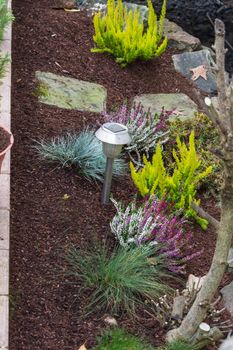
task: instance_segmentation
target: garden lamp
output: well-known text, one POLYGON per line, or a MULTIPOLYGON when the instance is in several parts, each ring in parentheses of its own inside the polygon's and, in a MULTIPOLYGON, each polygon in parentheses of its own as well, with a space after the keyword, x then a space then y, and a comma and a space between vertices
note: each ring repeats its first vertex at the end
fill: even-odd
POLYGON ((123 145, 130 143, 131 139, 126 126, 122 124, 113 122, 104 123, 96 132, 95 135, 102 143, 103 151, 107 159, 106 163, 106 167, 104 181, 102 193, 102 204, 107 204, 109 201, 112 177, 112 173, 114 160, 120 154, 123 145))

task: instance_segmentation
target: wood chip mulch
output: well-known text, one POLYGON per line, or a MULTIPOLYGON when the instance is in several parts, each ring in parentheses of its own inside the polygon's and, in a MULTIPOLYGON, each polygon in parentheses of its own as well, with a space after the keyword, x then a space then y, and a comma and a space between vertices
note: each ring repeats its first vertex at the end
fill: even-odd
MULTIPOLYGON (((61 109, 39 103, 35 93, 36 87, 35 72, 39 70, 68 76, 101 84, 107 88, 108 94, 107 108, 114 108, 126 100, 130 101, 135 95, 143 93, 155 93, 182 92, 194 99, 191 83, 174 71, 171 58, 172 51, 168 50, 160 59, 147 62, 138 62, 125 69, 121 69, 112 58, 105 55, 91 53, 93 29, 91 20, 85 12, 71 13, 53 10, 54 2, 46 0, 13 0, 13 9, 16 19, 13 25, 12 131, 16 140, 12 152, 11 228, 11 274, 10 291, 11 297, 10 350, 76 350, 84 341, 89 350, 95 343, 96 337, 104 326, 102 313, 96 313, 86 319, 81 318, 85 297, 84 293, 79 294, 79 286, 71 283, 60 273, 64 265, 64 253, 72 243, 84 249, 96 238, 99 242, 106 240, 113 241, 109 234, 109 223, 114 214, 114 209, 111 205, 105 208, 100 205, 101 185, 87 182, 75 172, 62 169, 38 160, 37 155, 33 147, 35 140, 56 136, 66 132, 80 131, 89 124, 95 125, 97 120, 102 121, 98 114, 61 109), (66 200, 62 199, 65 194, 71 197, 66 200)), ((195 226, 195 238, 197 250, 204 245, 206 254, 188 266, 188 271, 200 276, 207 271, 212 257, 215 239, 215 235, 209 227, 205 233, 195 226)), ((154 344, 161 344, 164 336, 156 321, 147 318, 140 322, 134 322, 119 314, 118 320, 120 324, 135 334, 142 335, 154 344)), ((128 178, 120 182, 114 182, 112 190, 116 199, 129 200, 135 193, 135 188, 128 178)), ((207 201, 206 206, 215 211, 213 203, 207 201)))

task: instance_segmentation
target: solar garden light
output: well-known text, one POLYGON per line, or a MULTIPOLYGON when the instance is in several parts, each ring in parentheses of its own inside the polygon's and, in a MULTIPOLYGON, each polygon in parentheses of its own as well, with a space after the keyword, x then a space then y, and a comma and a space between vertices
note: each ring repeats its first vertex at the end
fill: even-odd
POLYGON ((109 201, 112 177, 112 173, 114 160, 120 153, 123 145, 130 143, 131 139, 126 126, 119 123, 109 122, 105 123, 96 131, 95 136, 102 142, 103 152, 107 158, 106 165, 104 182, 102 192, 102 204, 107 204, 109 201))

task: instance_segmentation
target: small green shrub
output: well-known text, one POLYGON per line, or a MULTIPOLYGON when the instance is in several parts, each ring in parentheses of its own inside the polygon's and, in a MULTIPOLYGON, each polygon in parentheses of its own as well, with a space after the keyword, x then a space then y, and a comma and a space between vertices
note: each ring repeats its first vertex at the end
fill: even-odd
MULTIPOLYGON (((35 147, 41 157, 51 162, 59 163, 64 167, 75 167, 83 176, 89 180, 94 180, 103 181, 106 162, 106 158, 102 151, 102 144, 95 136, 93 131, 87 130, 81 132, 78 134, 67 134, 64 136, 54 138, 50 141, 39 141, 35 147)), ((115 177, 124 175, 126 171, 126 165, 123 159, 117 159, 114 161, 113 172, 113 176, 115 177)))
POLYGON ((212 167, 207 167, 204 171, 200 171, 201 162, 198 157, 195 149, 194 136, 194 132, 192 132, 189 138, 189 148, 186 147, 185 143, 181 142, 179 137, 177 137, 177 145, 179 153, 178 155, 175 149, 173 149, 173 156, 175 160, 170 176, 164 165, 161 146, 157 146, 156 152, 150 163, 144 156, 144 168, 136 172, 134 165, 130 163, 132 178, 140 193, 143 196, 154 194, 160 199, 164 198, 166 195, 166 200, 174 203, 174 208, 177 210, 182 210, 187 218, 193 218, 205 229, 208 223, 205 219, 199 217, 190 205, 192 201, 199 205, 199 201, 195 198, 199 182, 212 171, 212 167))
POLYGON ((159 22, 157 22, 157 15, 155 14, 151 0, 148 0, 149 13, 148 16, 148 26, 146 30, 144 28, 144 24, 140 20, 140 12, 136 9, 133 13, 132 10, 128 10, 126 6, 122 4, 122 0, 118 0, 116 5, 114 0, 108 0, 107 7, 107 13, 103 15, 100 13, 95 14, 93 22, 94 21, 95 34, 93 37, 96 46, 91 52, 106 52, 111 54, 115 57, 117 62, 123 67, 137 59, 148 60, 154 57, 158 57, 165 51, 167 44, 167 38, 163 39, 163 27, 166 10, 166 0, 164 0, 159 22))
POLYGON ((111 311, 111 313, 116 313, 121 310, 126 312, 130 315, 136 315, 136 309, 143 301, 143 299, 148 298, 152 299, 157 298, 171 289, 161 281, 161 277, 168 276, 163 269, 163 263, 159 256, 157 258, 157 264, 155 265, 150 262, 149 257, 155 253, 155 247, 144 247, 143 249, 139 247, 129 250, 120 247, 114 250, 110 256, 106 248, 100 246, 99 250, 85 251, 74 248, 70 249, 66 257, 68 264, 68 273, 76 277, 82 284, 83 288, 90 290, 91 292, 87 307, 87 311, 91 312, 97 308, 111 311))
POLYGON ((92 350, 155 350, 155 348, 139 338, 129 334, 125 331, 122 329, 118 328, 114 328, 114 329, 105 330, 103 334, 98 340, 98 345, 92 350))
POLYGON ((196 149, 201 161, 200 170, 203 171, 206 167, 212 166, 212 171, 208 177, 204 177, 200 182, 200 186, 206 186, 215 190, 215 191, 220 189, 223 180, 222 175, 222 167, 220 161, 210 150, 216 147, 220 144, 220 136, 218 131, 210 119, 205 115, 201 113, 196 113, 195 117, 192 119, 182 121, 178 119, 169 122, 169 137, 168 141, 164 146, 164 158, 168 167, 172 167, 174 161, 172 158, 172 150, 174 146, 174 140, 179 136, 182 142, 188 142, 188 138, 190 133, 190 130, 194 130, 195 134, 195 145, 196 149))

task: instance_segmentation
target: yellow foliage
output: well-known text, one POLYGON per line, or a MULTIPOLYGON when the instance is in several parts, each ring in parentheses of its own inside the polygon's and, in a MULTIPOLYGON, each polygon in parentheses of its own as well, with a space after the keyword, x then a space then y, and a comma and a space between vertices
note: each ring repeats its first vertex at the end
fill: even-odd
POLYGON ((159 57, 165 50, 167 45, 167 38, 163 38, 163 33, 164 21, 166 10, 166 0, 164 0, 160 18, 158 22, 151 0, 148 0, 148 6, 149 10, 148 17, 148 27, 145 31, 144 25, 140 20, 140 14, 138 9, 134 10, 128 10, 126 6, 122 4, 122 0, 118 0, 116 4, 114 0, 108 0, 107 7, 107 13, 103 15, 100 13, 96 13, 93 20, 95 32, 93 39, 96 45, 92 52, 106 52, 111 54, 115 57, 117 62, 123 67, 137 59, 148 60, 155 57, 159 57))
POLYGON ((145 155, 143 159, 144 167, 137 172, 132 162, 130 165, 132 178, 141 195, 144 196, 154 194, 156 194, 161 200, 165 195, 167 200, 173 202, 177 210, 183 210, 186 216, 195 218, 204 229, 207 225, 207 221, 198 217, 195 211, 191 207, 191 202, 193 201, 198 204, 198 202, 195 197, 196 195, 196 190, 200 181, 211 173, 212 167, 210 166, 203 171, 200 171, 201 162, 198 158, 195 147, 194 136, 194 131, 191 132, 189 139, 189 147, 180 141, 180 137, 177 137, 177 142, 178 152, 173 149, 173 156, 175 160, 171 175, 166 171, 163 160, 161 146, 158 144, 154 155, 151 162, 147 160, 145 155))

